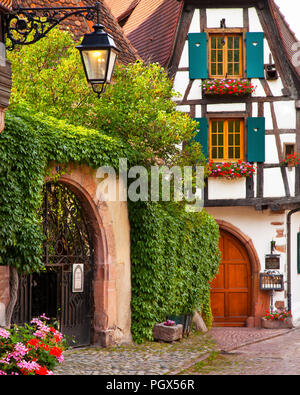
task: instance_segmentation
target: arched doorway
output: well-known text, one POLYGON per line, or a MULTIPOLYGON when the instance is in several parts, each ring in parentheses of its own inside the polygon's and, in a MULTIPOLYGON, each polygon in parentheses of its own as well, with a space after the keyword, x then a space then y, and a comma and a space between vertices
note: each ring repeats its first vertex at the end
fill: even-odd
POLYGON ((60 330, 75 346, 90 345, 93 311, 93 289, 92 285, 94 268, 94 253, 90 227, 83 209, 75 194, 65 185, 57 182, 50 182, 45 185, 44 190, 43 205, 40 212, 45 240, 43 246, 43 259, 45 267, 44 271, 20 278, 18 301, 14 310, 13 322, 19 324, 27 322, 43 313, 57 323, 60 330))
POLYGON ((230 233, 221 229, 220 232, 220 240, 219 245, 221 253, 221 261, 219 273, 213 281, 211 288, 211 305, 213 317, 213 326, 246 326, 248 318, 251 314, 252 290, 251 280, 252 276, 250 260, 246 249, 239 239, 230 233))

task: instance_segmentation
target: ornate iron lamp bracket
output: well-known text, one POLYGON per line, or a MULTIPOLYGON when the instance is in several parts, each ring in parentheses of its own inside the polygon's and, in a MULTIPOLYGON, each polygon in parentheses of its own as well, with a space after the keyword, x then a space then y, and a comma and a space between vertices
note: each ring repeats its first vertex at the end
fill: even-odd
POLYGON ((5 20, 5 30, 7 37, 10 41, 10 45, 6 46, 8 50, 13 50, 16 45, 29 45, 34 43, 46 36, 48 32, 64 20, 72 16, 82 17, 89 21, 94 21, 96 16, 99 24, 100 6, 100 2, 96 2, 95 6, 81 7, 60 7, 46 8, 42 7, 32 8, 28 8, 16 7, 11 13, 4 16, 5 20))

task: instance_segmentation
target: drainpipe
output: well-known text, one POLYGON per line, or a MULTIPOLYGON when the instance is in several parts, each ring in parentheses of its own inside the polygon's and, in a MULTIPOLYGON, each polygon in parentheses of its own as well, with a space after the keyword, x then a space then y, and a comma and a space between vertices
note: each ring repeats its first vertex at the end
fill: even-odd
POLYGON ((287 294, 288 306, 288 310, 291 310, 291 216, 295 213, 300 211, 300 207, 290 211, 287 216, 287 294))

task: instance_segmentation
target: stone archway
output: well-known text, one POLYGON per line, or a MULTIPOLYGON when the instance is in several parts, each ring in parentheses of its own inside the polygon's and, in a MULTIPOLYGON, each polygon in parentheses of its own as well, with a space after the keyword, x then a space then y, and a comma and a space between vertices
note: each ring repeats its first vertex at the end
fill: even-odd
POLYGON ((97 192, 98 184, 96 176, 96 170, 84 165, 76 165, 70 164, 62 176, 58 179, 58 183, 64 186, 73 193, 80 204, 91 234, 93 249, 93 264, 94 268, 92 282, 92 306, 91 343, 106 346, 113 344, 131 341, 131 311, 130 307, 131 295, 130 250, 130 229, 126 202, 109 202, 102 200, 97 192))
POLYGON ((228 222, 223 220, 216 220, 221 230, 227 232, 233 236, 241 243, 244 248, 249 260, 251 267, 251 277, 250 281, 251 285, 251 292, 252 296, 251 299, 250 314, 247 319, 247 327, 261 327, 261 317, 264 315, 265 311, 269 309, 269 295, 264 292, 260 291, 260 281, 259 274, 260 276, 261 266, 260 261, 252 240, 239 229, 235 226, 228 222))
POLYGON ((98 343, 104 346, 116 343, 131 341, 131 310, 130 306, 131 300, 130 241, 130 229, 127 206, 127 202, 108 202, 99 198, 98 183, 96 176, 96 170, 84 165, 79 166, 71 165, 66 173, 60 178, 60 182, 67 185, 76 195, 80 201, 89 219, 90 224, 93 230, 94 260, 95 270, 93 284, 94 300, 93 343, 98 343))

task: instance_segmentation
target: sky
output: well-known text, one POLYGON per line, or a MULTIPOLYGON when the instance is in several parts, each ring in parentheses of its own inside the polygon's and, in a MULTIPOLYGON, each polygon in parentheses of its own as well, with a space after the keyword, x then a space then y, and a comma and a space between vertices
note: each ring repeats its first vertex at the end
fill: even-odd
POLYGON ((275 0, 275 3, 279 6, 281 11, 285 17, 291 28, 294 32, 300 41, 300 2, 299 0, 275 0))

